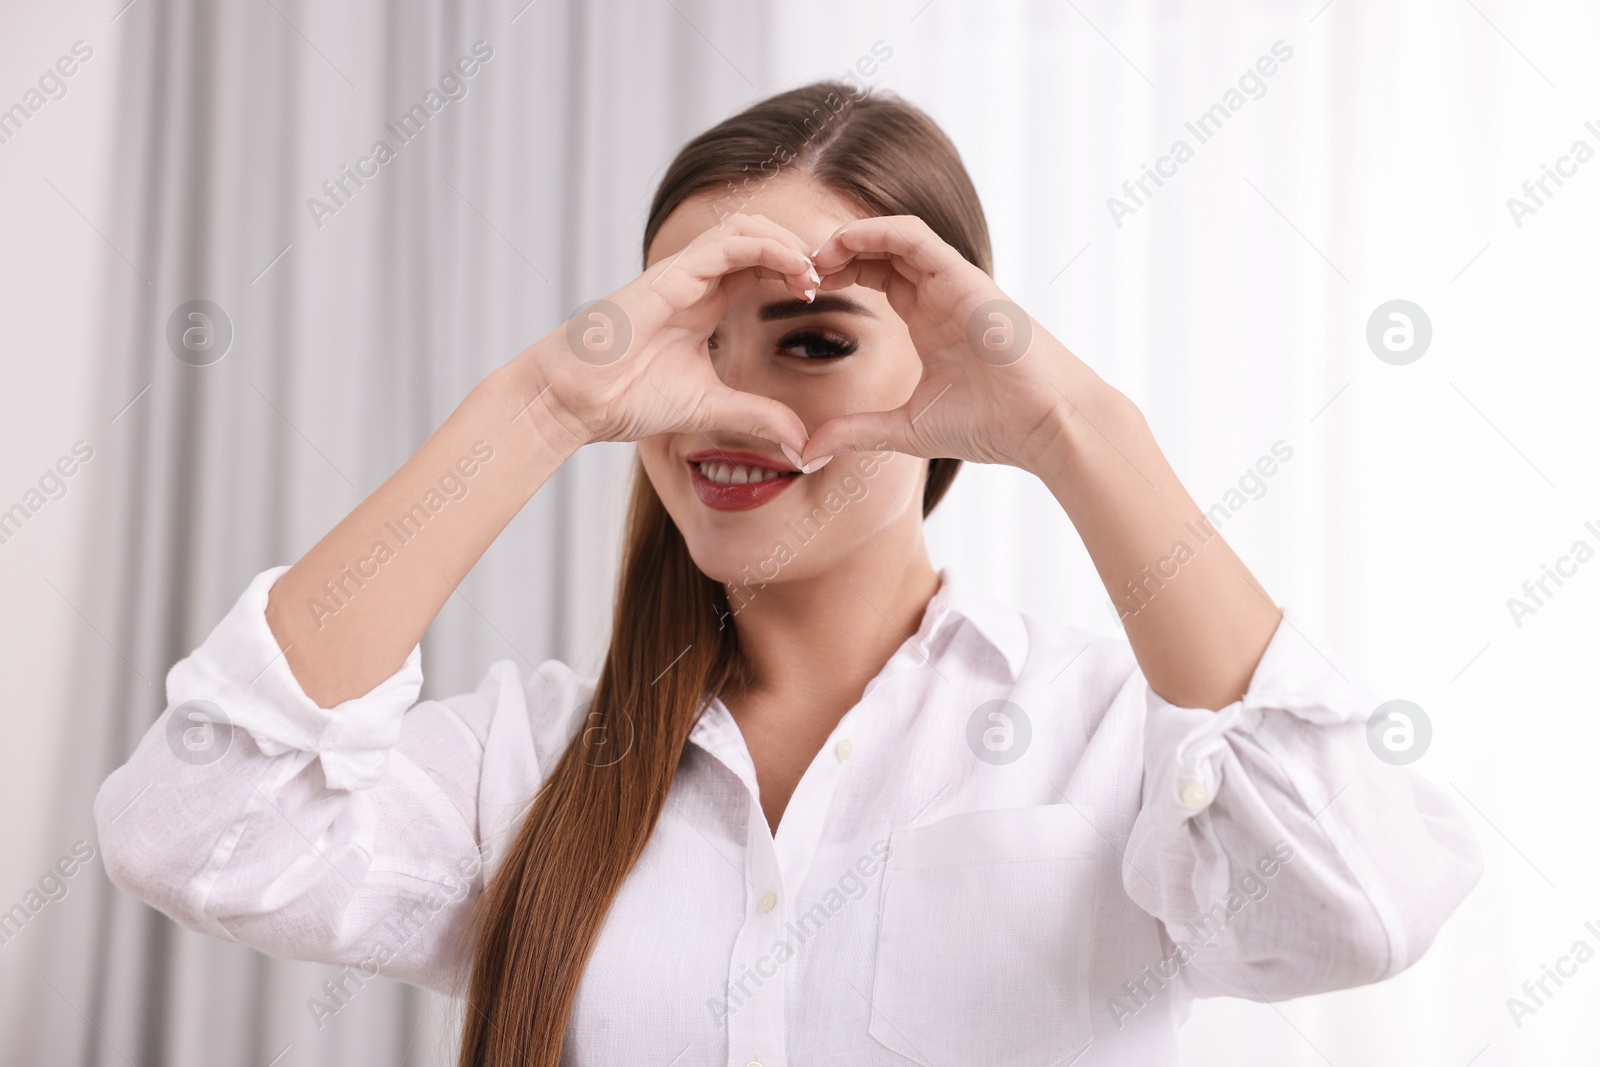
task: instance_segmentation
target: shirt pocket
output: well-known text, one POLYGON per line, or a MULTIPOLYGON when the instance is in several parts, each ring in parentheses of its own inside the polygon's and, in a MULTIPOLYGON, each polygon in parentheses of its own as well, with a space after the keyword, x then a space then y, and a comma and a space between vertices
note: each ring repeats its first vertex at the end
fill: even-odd
POLYGON ((881 892, 869 1035, 917 1064, 999 1065, 1068 1063, 1091 1042, 1092 1028, 1088 995, 1099 839, 1087 810, 1064 804, 965 813, 893 834, 881 892))

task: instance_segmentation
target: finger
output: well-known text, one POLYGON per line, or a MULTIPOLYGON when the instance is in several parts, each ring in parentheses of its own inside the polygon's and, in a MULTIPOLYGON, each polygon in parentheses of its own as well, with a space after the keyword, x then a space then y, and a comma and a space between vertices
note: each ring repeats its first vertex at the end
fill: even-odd
POLYGON ((902 215, 859 219, 846 224, 829 237, 811 257, 824 276, 853 258, 881 258, 886 255, 900 258, 920 272, 929 273, 973 266, 944 241, 918 216, 902 215))
POLYGON ((786 277, 808 280, 814 273, 811 262, 804 253, 772 237, 754 235, 730 234, 701 246, 691 246, 684 257, 675 265, 677 269, 707 282, 714 282, 724 275, 749 268, 765 268, 786 277))
POLYGON ((691 418, 693 428, 703 431, 718 430, 759 436, 801 455, 809 439, 803 421, 789 407, 774 399, 736 390, 720 384, 705 393, 691 418))
POLYGON ((890 260, 853 260, 831 273, 823 275, 820 290, 831 291, 855 285, 860 285, 886 293, 891 280, 897 278, 903 279, 915 284, 917 278, 907 278, 907 273, 890 260))
POLYGON ((873 261, 855 261, 835 273, 824 276, 820 290, 829 291, 858 285, 885 293, 892 310, 902 319, 908 319, 918 301, 918 282, 907 277, 908 272, 885 260, 873 261))
POLYGON ((737 298, 764 281, 779 281, 792 297, 803 302, 812 302, 818 287, 807 278, 796 279, 779 271, 764 267, 753 267, 726 274, 716 283, 722 292, 732 299, 737 298))
POLYGON ((801 455, 808 466, 820 458, 852 452, 891 450, 913 455, 921 454, 913 438, 914 426, 908 404, 892 411, 862 412, 837 417, 824 423, 815 430, 801 455))
POLYGON ((703 245, 690 245, 683 252, 662 264, 650 281, 650 285, 675 310, 683 310, 701 299, 727 275, 755 267, 764 267, 783 277, 788 287, 804 300, 806 291, 816 289, 811 263, 804 254, 772 238, 740 235, 728 235, 703 245))
POLYGON ((791 230, 765 215, 740 213, 728 217, 725 223, 726 232, 754 236, 764 236, 777 240, 809 256, 809 245, 791 230))
MULTIPOLYGON (((791 230, 764 215, 736 213, 729 216, 715 228, 700 235, 694 243, 708 243, 722 237, 737 235, 770 238, 806 255, 809 245, 791 230)), ((820 287, 821 278, 807 254, 807 273, 810 283, 791 287, 799 298, 809 300, 806 290, 820 287)), ((758 273, 759 277, 787 279, 781 273, 763 268, 758 273)))
POLYGON ((916 294, 931 278, 905 259, 887 252, 862 252, 829 271, 823 271, 820 290, 832 290, 858 284, 878 290, 888 295, 892 308, 904 319, 906 310, 914 305, 916 294))
POLYGON ((744 272, 749 274, 756 280, 775 280, 802 285, 808 290, 813 289, 820 289, 822 279, 818 276, 814 278, 809 274, 796 281, 793 276, 765 267, 753 267, 744 272))

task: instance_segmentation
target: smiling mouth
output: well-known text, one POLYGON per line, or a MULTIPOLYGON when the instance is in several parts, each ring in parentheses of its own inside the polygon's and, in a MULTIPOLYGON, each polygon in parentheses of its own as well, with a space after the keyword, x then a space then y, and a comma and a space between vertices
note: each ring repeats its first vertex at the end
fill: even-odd
POLYGON ((687 460, 692 484, 699 499, 710 508, 722 511, 750 510, 766 503, 784 491, 800 477, 800 472, 780 466, 780 462, 752 453, 721 450, 708 450, 692 454, 687 460))

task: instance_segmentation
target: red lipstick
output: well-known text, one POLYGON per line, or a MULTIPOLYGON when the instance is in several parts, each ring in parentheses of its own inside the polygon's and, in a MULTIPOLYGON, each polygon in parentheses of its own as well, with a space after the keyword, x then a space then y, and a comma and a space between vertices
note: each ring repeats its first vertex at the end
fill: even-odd
POLYGON ((750 452, 715 449, 705 449, 687 456, 692 484, 699 499, 709 507, 721 511, 743 511, 758 507, 785 491, 800 475, 785 461, 750 452), (714 481, 701 470, 700 463, 717 464, 776 472, 776 476, 753 482, 725 483, 714 481))

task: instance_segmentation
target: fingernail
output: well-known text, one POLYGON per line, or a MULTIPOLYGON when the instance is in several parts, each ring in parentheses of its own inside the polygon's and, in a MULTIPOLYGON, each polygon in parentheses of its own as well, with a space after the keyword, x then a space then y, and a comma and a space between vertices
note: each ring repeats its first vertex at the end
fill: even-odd
POLYGON ((791 464, 798 470, 803 467, 800 455, 794 451, 791 447, 784 443, 780 443, 780 449, 791 464))
POLYGON ((804 292, 807 303, 814 302, 814 300, 817 290, 815 287, 804 292))
POLYGON ((801 473, 806 474, 813 473, 826 465, 834 457, 831 455, 826 455, 817 458, 807 465, 800 467, 801 473))
POLYGON ((820 275, 813 265, 808 272, 809 279, 816 285, 820 286, 820 275))
POLYGON ((822 246, 819 245, 816 249, 812 250, 809 255, 813 261, 820 251, 822 246))

